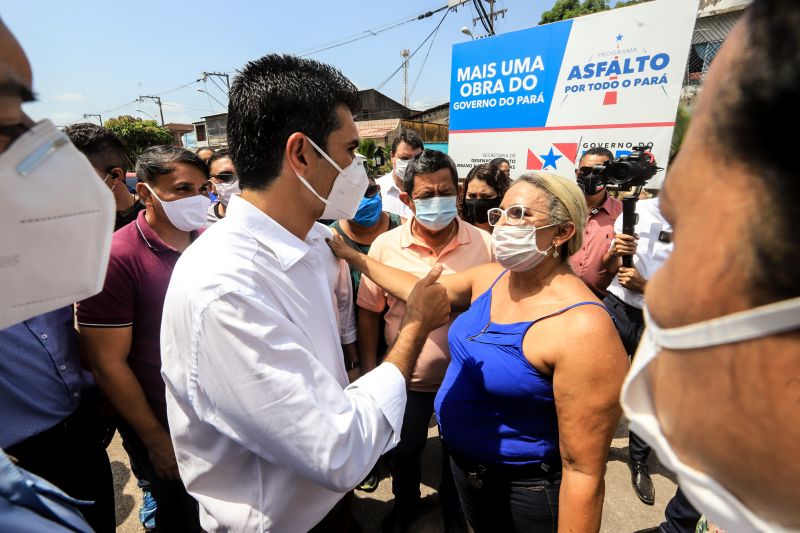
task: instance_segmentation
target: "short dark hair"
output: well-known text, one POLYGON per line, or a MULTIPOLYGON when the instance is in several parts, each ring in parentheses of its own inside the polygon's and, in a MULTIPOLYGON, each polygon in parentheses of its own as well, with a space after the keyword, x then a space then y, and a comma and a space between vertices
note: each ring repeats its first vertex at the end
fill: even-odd
POLYGON ((484 163, 476 166, 471 169, 464 181, 458 204, 459 212, 465 213, 465 207, 467 191, 469 183, 473 180, 483 181, 490 187, 496 191, 498 197, 502 198, 512 183, 508 175, 495 164, 491 163, 484 163))
POLYGON ((405 143, 411 146, 412 150, 424 149, 424 144, 419 134, 413 130, 403 130, 398 137, 393 140, 391 147, 391 153, 394 154, 401 143, 405 143))
POLYGON ((456 167, 452 159, 446 154, 437 150, 425 149, 410 161, 406 170, 404 180, 404 190, 409 196, 413 193, 415 177, 420 174, 429 174, 445 168, 449 169, 454 184, 457 189, 458 183, 458 176, 456 167))
POLYGON ((210 175, 212 164, 216 161, 222 159, 231 159, 232 162, 232 157, 229 151, 225 149, 221 149, 214 152, 214 153, 206 162, 208 169, 210 175))
POLYGON ((208 168, 201 158, 195 153, 181 147, 169 145, 160 145, 151 147, 146 149, 138 156, 136 164, 136 174, 138 181, 148 183, 154 183, 158 176, 168 174, 174 171, 176 163, 181 163, 188 164, 202 171, 208 180, 208 168))
POLYGON ((503 163, 508 164, 510 167, 510 162, 505 158, 500 157, 494 159, 489 162, 490 165, 493 165, 498 166, 503 163))
POLYGON ((344 105, 354 114, 361 106, 357 87, 335 68, 317 61, 288 55, 270 54, 247 64, 231 85, 227 126, 229 147, 242 189, 264 190, 278 177, 282 166, 287 139, 294 133, 301 131, 326 151, 330 133, 340 127, 336 112, 337 106, 344 105))
POLYGON ((716 148, 727 157, 746 166, 764 194, 756 196, 763 206, 759 211, 760 222, 750 226, 756 267, 750 274, 752 302, 757 305, 800 295, 800 248, 794 235, 800 215, 800 181, 797 176, 796 158, 792 150, 788 150, 786 132, 793 132, 800 117, 800 51, 800 3, 759 0, 754 0, 743 18, 745 40, 734 67, 711 110, 712 140, 716 148))
POLYGON ((605 157, 609 160, 614 160, 614 154, 609 150, 603 147, 591 147, 583 153, 578 161, 578 165, 587 155, 595 155, 605 157))
POLYGON ((125 146, 116 134, 107 128, 90 123, 78 123, 67 127, 63 130, 78 150, 88 158, 93 167, 107 171, 117 166, 126 172, 129 167, 130 163, 125 146))

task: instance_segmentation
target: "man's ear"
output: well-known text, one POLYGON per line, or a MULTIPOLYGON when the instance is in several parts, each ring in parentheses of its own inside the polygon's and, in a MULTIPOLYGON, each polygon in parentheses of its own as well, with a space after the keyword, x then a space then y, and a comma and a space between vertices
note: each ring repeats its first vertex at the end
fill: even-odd
POLYGON ((113 167, 109 172, 111 175, 110 179, 118 183, 122 182, 124 183, 126 175, 126 171, 120 167, 113 167))
POLYGON ((416 213, 416 210, 414 202, 406 192, 400 192, 399 197, 399 198, 403 204, 404 204, 412 210, 412 212, 416 213))
POLYGON ((154 203, 151 192, 143 182, 138 182, 135 187, 136 192, 139 198, 139 200, 143 205, 153 207, 154 203))
POLYGON ((295 132, 288 138, 285 149, 284 156, 284 164, 289 166, 292 171, 304 177, 308 175, 309 168, 313 165, 313 154, 315 151, 314 147, 308 141, 305 135, 299 132, 295 132))

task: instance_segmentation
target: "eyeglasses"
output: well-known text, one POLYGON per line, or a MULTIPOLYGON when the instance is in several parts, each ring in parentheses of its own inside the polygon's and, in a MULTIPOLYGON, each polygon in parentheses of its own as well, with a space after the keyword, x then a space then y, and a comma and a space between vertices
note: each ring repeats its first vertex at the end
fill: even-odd
POLYGON ((526 216, 533 216, 533 213, 538 213, 550 216, 549 213, 530 208, 523 205, 512 205, 505 209, 497 208, 492 208, 487 211, 488 221, 491 226, 495 226, 504 215, 509 225, 522 225, 526 216))
POLYGON ((380 193, 380 188, 377 184, 377 183, 370 181, 370 182, 364 194, 365 199, 366 198, 371 198, 375 196, 380 193))
POLYGON ((220 173, 211 177, 216 179, 223 183, 232 183, 238 179, 237 175, 233 173, 220 173))

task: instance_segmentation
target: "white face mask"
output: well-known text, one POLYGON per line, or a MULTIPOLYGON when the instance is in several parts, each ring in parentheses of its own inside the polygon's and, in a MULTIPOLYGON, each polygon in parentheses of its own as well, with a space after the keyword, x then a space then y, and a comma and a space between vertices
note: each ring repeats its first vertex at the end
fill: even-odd
POLYGON ((231 196, 242 193, 241 192, 238 179, 232 182, 228 183, 219 183, 215 184, 216 189, 219 200, 222 205, 227 206, 230 200, 231 196))
POLYGON ((92 296, 102 289, 109 255, 114 223, 115 207, 113 196, 86 159, 50 121, 44 120, 18 138, 0 156, 0 180, 4 193, 0 198, 0 270, 3 281, 3 295, 0 299, 0 330, 32 317, 92 296))
POLYGON ((315 144, 310 138, 306 137, 312 146, 317 149, 332 166, 340 172, 335 179, 333 186, 327 199, 320 196, 302 175, 296 174, 298 178, 325 206, 321 219, 331 220, 344 219, 350 220, 355 216, 364 193, 369 185, 369 181, 364 165, 364 157, 357 154, 350 165, 344 169, 338 166, 329 155, 315 144))
POLYGON ((495 226, 492 235, 492 243, 497 262, 503 267, 512 271, 523 272, 531 269, 538 265, 548 255, 552 245, 543 251, 539 250, 536 240, 536 231, 554 226, 555 224, 538 227, 531 225, 521 225, 517 226, 505 225, 495 226))
POLYGON ((395 173, 399 178, 404 179, 405 177, 406 170, 411 160, 412 159, 404 159, 396 158, 396 164, 394 170, 395 173))
POLYGON ((154 197, 158 200, 171 224, 179 230, 188 232, 196 230, 204 226, 207 219, 207 213, 210 203, 210 199, 203 195, 198 195, 171 201, 163 201, 146 182, 145 185, 154 197))
POLYGON ((782 532, 791 530, 775 524, 749 510, 729 491, 709 476, 685 464, 677 455, 664 435, 657 417, 645 368, 657 356, 662 349, 683 350, 716 346, 764 337, 796 329, 800 326, 800 298, 795 298, 706 321, 672 329, 661 329, 652 320, 646 307, 644 311, 647 326, 622 390, 621 402, 632 431, 643 438, 655 449, 662 464, 677 475, 680 486, 689 500, 717 526, 732 533, 738 531, 757 531, 782 532))
MULTIPOLYGON (((113 176, 111 173, 107 173, 105 178, 103 179, 103 183, 106 184, 109 177, 112 177, 112 181, 113 180, 113 176)), ((115 188, 117 183, 112 183, 112 186, 110 187, 110 191, 113 192, 115 188)))

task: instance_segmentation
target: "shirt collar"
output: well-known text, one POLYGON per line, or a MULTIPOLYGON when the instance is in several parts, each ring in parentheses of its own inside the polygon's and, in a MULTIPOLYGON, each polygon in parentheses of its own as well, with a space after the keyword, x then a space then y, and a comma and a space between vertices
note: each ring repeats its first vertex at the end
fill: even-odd
MULTIPOLYGON (((149 224, 146 219, 146 210, 142 209, 138 214, 135 222, 139 235, 150 249, 155 252, 160 252, 169 251, 180 254, 181 252, 169 245, 165 243, 149 224)), ((200 230, 195 230, 190 233, 190 241, 193 242, 200 234, 200 230)))
MULTIPOLYGON (((450 241, 446 247, 441 251, 439 255, 443 254, 456 246, 470 243, 471 239, 470 233, 465 222, 456 217, 457 229, 455 239, 450 241)), ((429 246, 415 237, 412 232, 411 227, 414 220, 413 216, 401 225, 401 233, 400 244, 402 248, 407 248, 415 244, 430 249, 429 246)))
POLYGON ((612 204, 614 200, 612 196, 606 191, 606 197, 604 201, 601 205, 596 208, 592 208, 588 211, 590 211, 590 216, 596 213, 601 210, 605 211, 608 214, 610 214, 610 210, 609 208, 611 204, 612 204))
MULTIPOLYGON (((226 210, 226 216, 224 220, 228 220, 227 224, 235 224, 256 239, 259 243, 273 252, 280 265, 282 271, 286 271, 299 261, 309 252, 310 248, 308 244, 301 240, 271 218, 265 213, 240 196, 233 195, 226 210)), ((317 235, 311 236, 314 232, 313 227, 308 237, 314 239, 317 235)))

